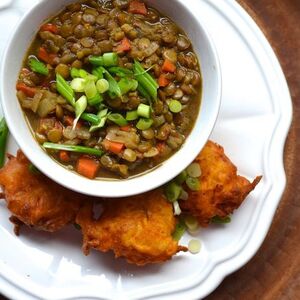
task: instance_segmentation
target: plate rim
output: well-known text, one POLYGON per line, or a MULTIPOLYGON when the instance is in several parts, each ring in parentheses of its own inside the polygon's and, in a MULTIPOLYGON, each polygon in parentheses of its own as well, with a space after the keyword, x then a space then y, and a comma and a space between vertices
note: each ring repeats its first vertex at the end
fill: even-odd
MULTIPOLYGON (((210 274, 207 279, 184 289, 160 293, 156 295, 145 295, 145 293, 138 295, 138 291, 126 294, 131 299, 137 299, 141 297, 148 299, 160 296, 172 296, 172 300, 187 294, 196 297, 205 297, 217 287, 226 276, 240 268, 250 260, 255 254, 262 243, 270 227, 274 214, 282 196, 286 183, 286 176, 284 171, 283 156, 284 147, 286 139, 292 120, 292 102, 288 86, 279 62, 274 52, 266 38, 252 18, 248 14, 235 0, 224 0, 223 3, 218 3, 218 9, 221 10, 226 5, 245 22, 245 25, 255 33, 257 39, 268 56, 274 72, 280 85, 280 90, 278 86, 281 97, 285 101, 284 114, 279 115, 276 126, 273 129, 269 145, 268 150, 264 149, 264 160, 268 152, 273 151, 275 156, 279 159, 276 172, 277 177, 275 181, 272 186, 276 201, 273 200, 272 205, 268 206, 268 219, 260 228, 258 225, 261 220, 266 205, 262 205, 260 209, 256 220, 253 225, 254 227, 252 232, 242 249, 228 260, 217 261, 211 269, 210 274), (224 265, 230 261, 230 267, 226 266, 226 271, 224 265), (255 235, 255 231, 259 227, 260 232, 255 235), (202 285, 206 282, 205 289, 202 285), (276 144, 276 149, 274 149, 274 144, 276 144), (176 292, 176 298, 173 297, 176 292), (274 183, 276 186, 274 191, 274 183)), ((4 277, 0 276, 0 289, 3 294, 9 297, 14 297, 14 299, 21 299, 20 296, 24 299, 37 299, 34 295, 30 295, 25 289, 18 287, 4 277), (25 294, 19 295, 23 290, 25 294)), ((202 0, 215 7, 213 0, 202 0)), ((72 297, 56 298, 54 299, 71 299, 72 297)), ((281 104, 283 100, 276 104, 281 104)), ((91 297, 91 299, 101 299, 91 297)))

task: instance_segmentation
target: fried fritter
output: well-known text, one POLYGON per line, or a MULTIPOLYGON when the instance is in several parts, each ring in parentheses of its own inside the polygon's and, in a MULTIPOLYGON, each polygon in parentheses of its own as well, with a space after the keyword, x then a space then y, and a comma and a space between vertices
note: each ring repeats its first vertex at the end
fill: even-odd
POLYGON ((225 154, 223 148, 212 141, 208 141, 204 148, 196 159, 195 162, 199 163, 202 173, 200 179, 200 192, 189 191, 189 197, 187 201, 181 201, 180 206, 184 211, 191 214, 197 218, 201 226, 206 226, 210 223, 211 219, 215 216, 223 217, 227 216, 240 206, 249 193, 254 189, 261 179, 261 176, 255 178, 255 180, 251 183, 246 178, 237 175, 237 169, 225 154))
POLYGON ((113 250, 116 257, 125 257, 128 262, 141 266, 151 263, 159 263, 171 259, 173 255, 180 251, 187 251, 186 247, 179 246, 177 242, 171 237, 176 225, 176 220, 173 214, 172 205, 166 201, 160 190, 155 190, 148 193, 122 199, 106 199, 102 201, 103 209, 103 213, 97 220, 93 216, 93 208, 90 203, 86 204, 80 211, 75 222, 81 226, 83 235, 83 250, 86 256, 91 248, 104 252, 113 250))
POLYGON ((30 162, 19 149, 16 157, 10 155, 8 163, 0 171, 0 184, 4 190, 4 195, 8 208, 13 216, 11 220, 16 226, 16 233, 18 233, 18 225, 23 223, 29 226, 33 226, 37 229, 52 232, 57 231, 69 223, 74 222, 77 213, 81 205, 81 195, 68 190, 49 179, 41 173, 34 174, 29 171, 30 162))

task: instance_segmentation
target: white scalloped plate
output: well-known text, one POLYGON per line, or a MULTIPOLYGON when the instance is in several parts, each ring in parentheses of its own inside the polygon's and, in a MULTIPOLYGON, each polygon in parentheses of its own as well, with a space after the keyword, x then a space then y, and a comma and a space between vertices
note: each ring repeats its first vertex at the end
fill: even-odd
MULTIPOLYGON (((266 235, 285 187, 286 180, 283 165, 283 148, 292 117, 292 105, 285 79, 279 64, 269 44, 255 23, 234 0, 217 1, 213 0, 186 0, 206 25, 213 37, 220 57, 223 80, 223 92, 222 105, 219 118, 211 139, 223 145, 228 155, 239 168, 241 174, 251 179, 258 175, 263 174, 263 180, 238 211, 234 214, 232 222, 228 225, 203 229, 199 235, 203 243, 202 251, 198 255, 184 254, 177 255, 173 260, 162 265, 139 268, 129 265, 122 260, 114 260, 113 255, 94 252, 88 257, 83 256, 80 249, 81 235, 70 227, 57 234, 48 234, 25 230, 19 239, 14 236, 12 226, 8 220, 9 215, 3 201, 0 206, 0 292, 14 299, 28 300, 41 298, 49 300, 70 299, 196 299, 204 297, 214 290, 227 275, 244 265, 257 251, 266 235)), ((33 0, 19 0, 14 2, 13 7, 0 12, 0 51, 10 31, 2 25, 14 22, 24 10, 37 1, 33 0)), ((10 138, 9 143, 9 152, 16 153, 17 144, 10 138)), ((181 244, 186 244, 191 236, 185 235, 181 244)))

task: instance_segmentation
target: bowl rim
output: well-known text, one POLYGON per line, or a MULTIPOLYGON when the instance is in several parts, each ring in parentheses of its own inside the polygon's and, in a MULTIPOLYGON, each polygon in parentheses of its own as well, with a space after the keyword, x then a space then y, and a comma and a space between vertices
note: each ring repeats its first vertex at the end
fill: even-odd
MULTIPOLYGON (((216 98, 214 103, 212 116, 209 119, 208 130, 201 132, 203 142, 197 147, 184 151, 190 156, 183 161, 182 160, 174 162, 179 153, 183 153, 185 146, 189 144, 190 137, 194 131, 199 118, 195 122, 194 127, 181 148, 158 167, 138 176, 126 179, 114 180, 107 180, 103 179, 97 180, 91 180, 65 168, 49 156, 35 140, 30 129, 26 123, 27 129, 32 138, 32 141, 26 141, 20 134, 9 113, 9 110, 6 104, 4 88, 1 89, 0 95, 3 112, 10 131, 19 146, 28 158, 33 163, 39 168, 41 172, 59 184, 69 189, 86 195, 111 198, 118 198, 130 196, 146 192, 159 187, 171 180, 191 163, 203 148, 216 123, 221 104, 222 84, 221 68, 218 54, 213 40, 204 24, 194 14, 182 0, 172 0, 184 9, 192 16, 205 37, 214 62, 216 90, 216 98)), ((7 63, 10 50, 15 43, 16 38, 23 30, 28 31, 26 28, 26 20, 39 9, 44 5, 47 0, 42 0, 33 6, 21 19, 15 28, 6 46, 3 56, 3 61, 0 72, 0 86, 5 86, 5 73, 8 63, 7 63)), ((201 101, 198 114, 200 114, 202 103, 201 101)), ((18 102, 17 100, 18 109, 22 110, 18 102)))

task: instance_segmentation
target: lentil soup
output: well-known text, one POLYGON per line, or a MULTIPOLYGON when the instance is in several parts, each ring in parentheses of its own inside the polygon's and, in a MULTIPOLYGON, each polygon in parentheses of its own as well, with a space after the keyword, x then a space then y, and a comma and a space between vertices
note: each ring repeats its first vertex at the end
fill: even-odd
POLYGON ((140 1, 117 0, 111 1, 101 1, 89 0, 70 4, 64 10, 41 26, 25 57, 17 84, 17 96, 36 139, 56 161, 68 168, 88 178, 126 178, 143 173, 157 166, 180 149, 193 127, 199 111, 202 85, 199 64, 188 37, 172 20, 140 1))

